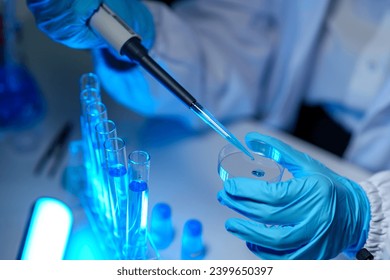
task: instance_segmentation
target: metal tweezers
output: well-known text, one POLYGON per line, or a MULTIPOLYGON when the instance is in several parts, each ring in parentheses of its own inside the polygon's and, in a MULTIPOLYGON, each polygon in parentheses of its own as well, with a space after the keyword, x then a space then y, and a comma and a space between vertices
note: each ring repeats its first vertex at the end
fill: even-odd
POLYGON ((69 121, 64 124, 64 125, 61 129, 55 136, 49 145, 40 158, 35 166, 34 171, 35 174, 40 174, 45 166, 51 158, 53 158, 52 163, 48 171, 48 176, 54 176, 56 173, 64 155, 66 150, 66 145, 65 145, 68 141, 70 137, 73 128, 73 124, 69 121))

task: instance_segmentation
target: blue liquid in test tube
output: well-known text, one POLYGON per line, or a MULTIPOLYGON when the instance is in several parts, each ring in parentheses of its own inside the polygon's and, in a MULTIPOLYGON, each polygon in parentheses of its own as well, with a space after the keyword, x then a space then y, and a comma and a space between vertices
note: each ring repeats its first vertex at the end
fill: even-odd
POLYGON ((118 138, 110 138, 105 141, 104 144, 106 154, 108 181, 111 194, 110 198, 112 199, 112 209, 116 222, 116 228, 114 228, 114 234, 119 240, 120 245, 124 242, 126 227, 127 192, 128 182, 128 174, 125 143, 123 139, 116 137, 118 138))
POLYGON ((126 207, 127 198, 126 194, 123 189, 127 184, 127 170, 125 166, 119 164, 115 166, 111 166, 108 168, 109 182, 110 188, 112 191, 112 210, 115 221, 116 228, 114 228, 114 233, 118 238, 123 239, 124 237, 123 235, 125 231, 126 207))
POLYGON ((100 167, 103 179, 103 186, 102 188, 104 192, 104 206, 106 219, 109 227, 111 231, 115 228, 117 228, 117 221, 115 215, 114 200, 116 195, 115 190, 111 189, 110 187, 106 153, 104 146, 105 141, 108 139, 117 137, 116 124, 111 120, 103 120, 95 126, 96 135, 98 146, 99 152, 100 150, 99 161, 102 167, 100 167))
POLYGON ((107 195, 104 188, 104 180, 101 167, 102 165, 100 152, 99 145, 97 137, 95 128, 98 123, 104 120, 107 120, 107 111, 106 107, 103 103, 99 102, 93 102, 88 104, 86 109, 87 113, 87 121, 88 131, 87 140, 89 160, 90 167, 87 171, 89 184, 92 184, 93 198, 91 199, 96 200, 97 211, 99 215, 105 215, 106 211, 105 206, 105 200, 107 199, 107 195))
POLYGON ((131 181, 129 185, 128 204, 128 219, 129 223, 128 227, 130 236, 129 241, 130 243, 139 245, 144 246, 146 245, 147 222, 148 194, 148 184, 144 181, 131 181))
POLYGON ((126 242, 126 243, 123 249, 124 259, 148 259, 148 250, 147 245, 148 241, 147 232, 148 206, 148 186, 150 163, 150 157, 148 153, 143 151, 134 151, 129 154, 129 182, 127 206, 126 242))
POLYGON ((93 182, 94 175, 94 171, 93 167, 94 157, 91 146, 91 133, 89 128, 88 117, 88 111, 87 109, 90 104, 100 102, 101 98, 100 96, 100 92, 95 89, 89 88, 87 89, 83 89, 80 93, 80 103, 81 107, 80 124, 82 140, 83 150, 83 158, 86 175, 86 189, 84 194, 85 200, 86 205, 91 211, 94 215, 98 215, 100 206, 98 200, 98 191, 93 182))

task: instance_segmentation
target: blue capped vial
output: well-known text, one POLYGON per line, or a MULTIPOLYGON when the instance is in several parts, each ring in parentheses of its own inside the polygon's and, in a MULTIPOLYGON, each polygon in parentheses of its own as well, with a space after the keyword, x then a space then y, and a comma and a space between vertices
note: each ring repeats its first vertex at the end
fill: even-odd
POLYGON ((165 249, 172 243, 174 236, 174 230, 172 222, 171 213, 171 207, 166 203, 157 203, 153 208, 151 217, 150 232, 151 237, 156 248, 160 250, 165 249))
POLYGON ((205 254, 205 247, 203 242, 202 231, 202 226, 201 222, 195 219, 189 219, 184 225, 182 237, 182 242, 181 259, 186 260, 200 260, 204 258, 205 254))

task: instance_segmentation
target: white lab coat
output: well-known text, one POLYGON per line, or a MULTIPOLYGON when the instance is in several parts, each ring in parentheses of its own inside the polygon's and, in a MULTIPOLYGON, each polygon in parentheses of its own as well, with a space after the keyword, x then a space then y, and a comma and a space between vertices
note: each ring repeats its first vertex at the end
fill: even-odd
MULTIPOLYGON (((330 4, 330 0, 301 0, 297 1, 267 0, 183 0, 171 9, 160 3, 145 1, 153 15, 156 29, 156 38, 151 54, 157 60, 207 108, 220 120, 228 120, 256 115, 260 117, 263 123, 272 127, 289 131, 294 124, 297 112, 303 99, 311 69, 314 51, 326 15, 330 4)), ((121 74, 106 67, 100 56, 96 55, 97 71, 105 77, 109 76, 107 88, 117 100, 134 110, 146 115, 163 115, 177 117, 193 125, 198 121, 179 101, 148 75, 143 75, 143 69, 132 70, 134 75, 121 74), (129 98, 128 93, 136 93, 129 98)), ((345 158, 372 171, 390 169, 390 93, 390 77, 385 86, 377 95, 358 129, 352 133, 352 138, 345 154, 345 158)), ((376 258, 390 258, 390 171, 375 176, 361 184, 366 191, 370 199, 372 214, 371 228, 366 246, 373 252, 376 258)))

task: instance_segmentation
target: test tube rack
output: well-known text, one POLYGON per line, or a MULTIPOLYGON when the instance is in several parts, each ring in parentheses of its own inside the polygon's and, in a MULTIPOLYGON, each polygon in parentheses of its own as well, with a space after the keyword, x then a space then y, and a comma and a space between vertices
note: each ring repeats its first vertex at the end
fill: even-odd
POLYGON ((97 237, 104 259, 159 259, 159 254, 147 230, 148 193, 149 157, 148 153, 144 151, 134 151, 127 156, 125 143, 123 139, 118 137, 117 128, 114 122, 108 118, 107 109, 101 99, 100 90, 100 81, 94 73, 87 73, 80 76, 80 96, 81 110, 80 123, 82 139, 81 139, 83 154, 83 167, 85 171, 85 182, 84 189, 79 193, 79 197, 94 233, 97 237))

